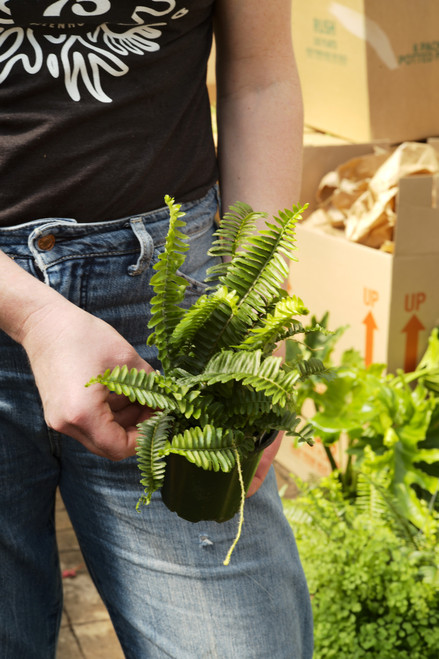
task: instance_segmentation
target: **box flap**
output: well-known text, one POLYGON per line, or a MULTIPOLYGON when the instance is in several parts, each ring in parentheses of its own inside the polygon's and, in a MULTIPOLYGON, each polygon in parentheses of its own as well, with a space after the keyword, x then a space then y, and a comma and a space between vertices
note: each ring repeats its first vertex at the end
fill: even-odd
POLYGON ((403 256, 421 254, 439 254, 439 210, 436 206, 437 195, 439 188, 439 178, 435 176, 415 176, 400 179, 397 203, 397 217, 395 229, 395 256, 403 256))

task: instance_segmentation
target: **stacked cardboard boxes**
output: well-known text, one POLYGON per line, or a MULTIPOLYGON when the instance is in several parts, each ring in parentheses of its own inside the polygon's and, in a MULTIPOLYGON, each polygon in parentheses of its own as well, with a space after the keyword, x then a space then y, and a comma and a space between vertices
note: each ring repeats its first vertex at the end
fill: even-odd
MULTIPOLYGON (((431 139, 439 135, 439 114, 436 110, 439 99, 439 41, 436 27, 439 20, 439 5, 431 0, 339 0, 293 0, 292 33, 304 98, 305 120, 309 128, 305 135, 302 191, 300 203, 311 203, 307 215, 316 208, 316 196, 320 181, 327 173, 353 158, 372 153, 378 145, 396 146, 402 142, 431 139), (338 136, 340 143, 326 136, 325 132, 338 136), (311 127, 320 131, 312 134, 311 127)), ((439 322, 439 203, 437 175, 418 175, 399 180, 395 212, 394 251, 390 253, 350 241, 340 232, 329 232, 305 220, 297 229, 298 262, 291 264, 289 289, 301 297, 317 318, 329 310, 331 327, 347 326, 335 355, 336 360, 344 349, 357 348, 368 363, 382 362, 391 370, 412 370, 425 350, 430 332, 439 322)), ((289 470, 306 479, 330 472, 329 463, 321 446, 293 448, 291 441, 284 440, 278 458, 289 470)), ((343 460, 342 448, 334 447, 335 460, 343 460)))

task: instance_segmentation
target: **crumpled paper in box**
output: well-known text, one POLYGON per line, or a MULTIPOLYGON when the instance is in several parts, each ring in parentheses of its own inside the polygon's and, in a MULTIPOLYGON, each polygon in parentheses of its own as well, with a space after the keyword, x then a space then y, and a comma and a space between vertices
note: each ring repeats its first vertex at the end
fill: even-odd
POLYGON ((306 222, 338 236, 341 229, 349 240, 393 253, 394 228, 396 220, 396 200, 399 179, 406 176, 425 174, 431 175, 439 173, 439 164, 437 152, 430 143, 404 142, 392 151, 380 149, 375 153, 352 159, 330 172, 322 179, 317 193, 318 209, 311 214, 306 222))

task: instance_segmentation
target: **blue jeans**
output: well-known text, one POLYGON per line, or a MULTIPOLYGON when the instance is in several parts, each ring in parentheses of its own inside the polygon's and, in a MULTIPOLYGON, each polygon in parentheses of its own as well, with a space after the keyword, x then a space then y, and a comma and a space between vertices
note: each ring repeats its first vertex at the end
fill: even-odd
MULTIPOLYGON (((115 463, 89 453, 80 443, 45 426, 38 393, 23 348, 0 332, 0 652, 2 659, 48 659, 55 655, 62 605, 62 590, 54 526, 55 492, 59 487, 90 572, 100 594, 107 607, 127 658, 135 659, 171 657, 177 659, 211 658, 238 659, 310 659, 312 655, 312 624, 309 595, 293 536, 282 510, 272 470, 259 492, 246 502, 243 533, 228 568, 222 565, 237 528, 237 519, 222 524, 186 522, 167 510, 157 492, 149 506, 136 513, 136 503, 142 490, 135 458, 115 463)), ((0 247, 23 267, 74 302, 111 324, 135 346, 141 356, 158 367, 156 355, 146 344, 152 266, 164 244, 168 220, 167 208, 148 214, 106 223, 78 224, 72 219, 51 218, 0 230, 0 247)), ((192 302, 202 291, 201 282, 209 263, 206 253, 211 242, 217 199, 215 188, 201 200, 183 205, 191 249, 183 271, 189 282, 187 301, 192 302)))

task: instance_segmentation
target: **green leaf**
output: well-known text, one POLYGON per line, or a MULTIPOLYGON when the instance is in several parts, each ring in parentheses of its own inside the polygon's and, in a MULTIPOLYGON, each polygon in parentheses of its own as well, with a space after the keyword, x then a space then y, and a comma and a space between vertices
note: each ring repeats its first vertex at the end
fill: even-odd
POLYGON ((199 346, 197 346, 195 337, 197 333, 205 331, 205 327, 213 313, 221 307, 222 310, 227 309, 227 313, 236 313, 237 297, 234 291, 229 292, 224 286, 220 286, 213 294, 201 296, 192 306, 174 329, 169 342, 169 348, 172 362, 183 366, 188 370, 193 373, 199 372, 203 365, 203 359, 200 360, 199 346))
POLYGON ((416 370, 420 372, 420 377, 425 386, 436 394, 439 394, 439 328, 434 328, 429 336, 428 347, 420 361, 416 370))
POLYGON ((141 483, 144 487, 145 494, 140 498, 137 507, 138 511, 141 504, 149 504, 153 493, 162 487, 166 467, 163 457, 166 453, 166 444, 169 432, 172 425, 172 418, 165 413, 161 412, 138 425, 139 432, 136 450, 138 461, 138 466, 141 472, 141 483))
POLYGON ((235 451, 237 451, 242 459, 254 450, 254 443, 253 438, 244 436, 241 431, 225 430, 208 424, 202 428, 198 427, 188 428, 184 433, 175 435, 167 448, 167 452, 182 455, 192 463, 206 470, 230 472, 235 466, 236 462, 235 451))
POLYGON ((365 369, 359 369, 347 367, 334 368, 334 378, 328 382, 324 392, 315 392, 313 396, 318 412, 312 417, 311 422, 319 433, 326 435, 339 435, 343 433, 356 433, 360 431, 378 415, 380 411, 378 404, 375 400, 377 393, 382 384, 380 379, 371 374, 365 369))
POLYGON ((242 381, 243 385, 251 387, 256 391, 260 391, 271 398, 273 404, 285 404, 293 397, 294 385, 298 378, 296 373, 287 373, 280 371, 281 363, 281 358, 271 357, 261 361, 262 354, 259 350, 254 352, 235 353, 231 351, 224 351, 214 356, 200 375, 186 380, 188 385, 202 383, 207 386, 234 381, 242 381))
POLYGON ((154 345, 158 348, 159 357, 165 373, 172 367, 170 355, 169 342, 175 327, 181 319, 185 312, 179 305, 182 303, 188 282, 176 273, 185 260, 185 253, 188 249, 187 237, 179 229, 186 225, 180 218, 185 215, 180 211, 181 205, 175 203, 171 197, 165 196, 165 202, 170 212, 170 221, 164 250, 159 256, 158 261, 154 267, 156 271, 151 280, 155 295, 151 303, 151 319, 147 327, 154 329, 148 340, 148 345, 154 345))
POLYGON ((100 383, 116 394, 122 394, 129 398, 131 402, 137 402, 153 409, 160 409, 173 412, 178 411, 186 417, 200 415, 204 404, 197 405, 197 400, 201 391, 191 390, 178 379, 168 376, 163 376, 157 371, 147 372, 143 370, 138 371, 134 368, 130 370, 125 364, 123 367, 117 366, 110 372, 109 368, 104 374, 92 379, 88 384, 100 383))
POLYGON ((200 364, 206 364, 212 356, 220 351, 240 344, 245 338, 250 328, 257 324, 271 306, 284 296, 282 285, 288 275, 288 267, 282 255, 285 254, 289 259, 294 260, 295 245, 294 241, 296 221, 300 220, 302 208, 294 207, 292 211, 286 210, 275 217, 272 223, 267 223, 267 229, 250 236, 245 243, 245 250, 235 252, 233 259, 219 276, 219 284, 226 287, 229 291, 235 291, 238 299, 235 313, 220 307, 214 311, 202 330, 198 331, 194 337, 194 343, 197 347, 200 364))
POLYGON ((229 263, 240 249, 244 248, 250 236, 254 233, 257 221, 268 216, 266 214, 256 213, 246 204, 238 202, 236 205, 230 207, 229 211, 224 214, 219 227, 214 236, 215 239, 207 255, 219 257, 222 259, 220 263, 210 268, 207 273, 206 282, 217 282, 218 279, 225 276, 228 268, 229 263))
POLYGON ((275 344, 281 339, 289 335, 289 331, 292 330, 294 334, 304 331, 302 325, 295 320, 296 315, 306 315, 308 311, 301 299, 294 296, 282 298, 276 302, 273 312, 262 318, 258 321, 258 324, 250 328, 249 332, 243 342, 235 348, 238 349, 248 350, 265 349, 268 345, 270 354, 273 350, 275 344))

